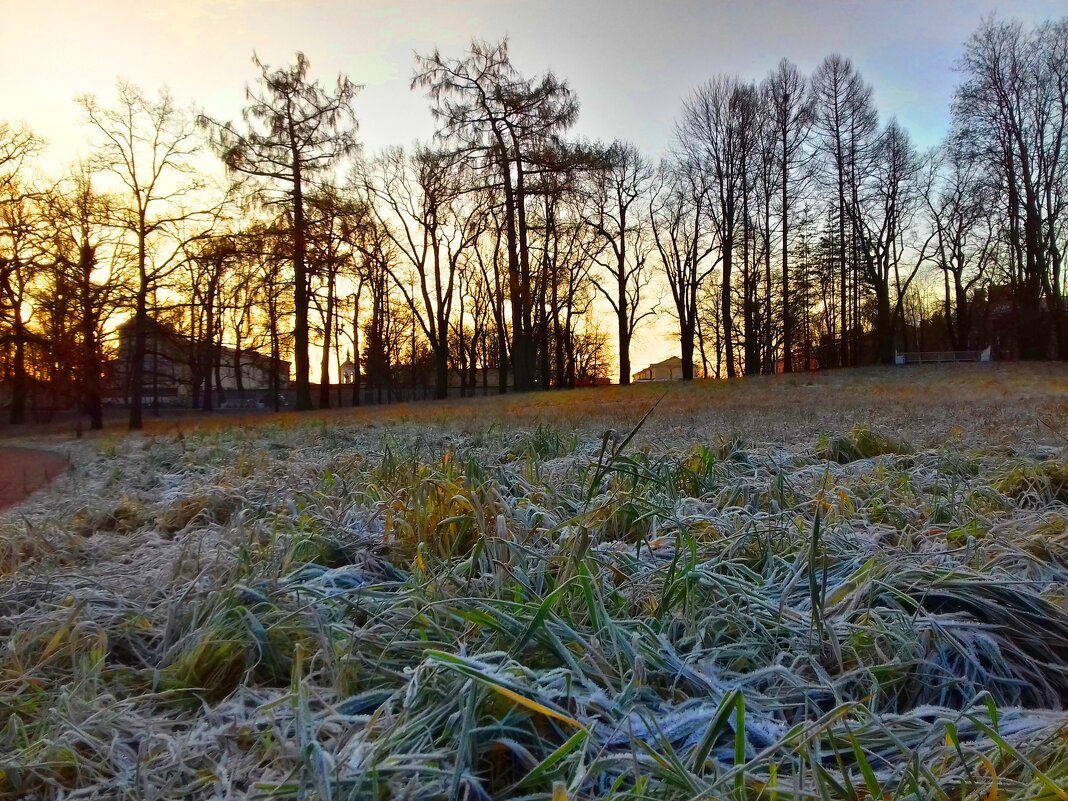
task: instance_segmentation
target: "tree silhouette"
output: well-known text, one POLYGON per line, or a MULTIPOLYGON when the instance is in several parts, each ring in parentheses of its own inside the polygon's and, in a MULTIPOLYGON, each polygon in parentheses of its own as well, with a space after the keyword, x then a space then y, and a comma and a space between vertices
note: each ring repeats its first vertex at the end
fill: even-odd
POLYGON ((305 216, 305 194, 315 177, 336 166, 339 160, 357 150, 356 121, 353 102, 361 87, 339 74, 331 91, 307 77, 310 65, 303 53, 298 52, 294 66, 273 70, 253 55, 253 63, 260 72, 259 87, 246 90, 247 104, 242 115, 244 127, 241 131, 232 123, 220 123, 201 116, 201 123, 212 132, 215 146, 229 170, 282 185, 284 201, 292 214, 292 244, 296 410, 313 409, 310 387, 309 324, 309 278, 307 266, 307 222, 305 216))
POLYGON ((133 334, 133 347, 129 367, 130 431, 142 428, 143 395, 145 387, 149 298, 178 266, 187 240, 203 234, 196 227, 206 213, 190 206, 201 202, 206 183, 193 167, 193 159, 200 147, 194 116, 177 106, 170 94, 162 90, 154 100, 129 82, 119 81, 115 105, 104 108, 92 94, 78 98, 87 122, 99 136, 89 164, 96 170, 110 172, 120 182, 125 203, 116 206, 116 222, 126 234, 135 264, 133 334))
POLYGON ((433 111, 441 126, 439 136, 486 176, 486 180, 504 193, 503 227, 507 245, 509 294, 511 306, 512 360, 516 390, 522 391, 535 388, 537 341, 533 318, 535 303, 528 214, 531 172, 538 170, 539 154, 576 121, 579 104, 567 84, 550 72, 536 79, 523 78, 509 60, 507 40, 495 45, 474 41, 464 59, 447 59, 437 51, 419 58, 412 86, 425 88, 434 103, 433 111))

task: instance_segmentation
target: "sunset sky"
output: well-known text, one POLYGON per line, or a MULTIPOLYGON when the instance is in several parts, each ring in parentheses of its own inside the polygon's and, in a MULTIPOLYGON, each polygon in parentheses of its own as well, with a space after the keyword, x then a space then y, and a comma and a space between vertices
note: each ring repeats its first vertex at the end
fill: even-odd
MULTIPOLYGON (((809 73, 828 52, 839 51, 851 57, 875 88, 877 104, 884 115, 896 114, 921 146, 936 145, 945 131, 955 74, 952 66, 970 32, 990 13, 1032 22, 1065 14, 1064 0, 924 2, 749 1, 603 2, 540 0, 368 2, 361 0, 185 0, 173 3, 150 0, 4 0, 0 42, 8 67, 0 89, 0 119, 25 122, 48 140, 56 170, 77 155, 84 136, 73 97, 91 91, 109 102, 116 77, 124 77, 151 91, 166 84, 180 101, 195 103, 217 119, 239 116, 245 84, 255 77, 250 57, 254 49, 269 65, 290 62, 298 49, 308 54, 314 75, 328 79, 341 70, 366 87, 356 103, 366 150, 428 137, 433 130, 426 97, 409 89, 414 53, 438 47, 446 54, 459 54, 470 39, 510 37, 513 62, 528 75, 550 68, 569 80, 583 107, 575 134, 596 139, 628 138, 653 157, 668 148, 682 100, 695 86, 718 72, 731 72, 759 80, 784 55, 809 73)), ((674 346, 650 329, 631 356, 635 369, 674 353, 674 346)))

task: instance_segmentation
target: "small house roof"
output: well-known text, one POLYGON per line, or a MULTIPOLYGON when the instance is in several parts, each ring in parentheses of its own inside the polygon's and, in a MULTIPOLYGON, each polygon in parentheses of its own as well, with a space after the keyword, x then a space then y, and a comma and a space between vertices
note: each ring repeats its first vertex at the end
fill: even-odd
POLYGON ((682 359, 678 356, 674 356, 657 363, 651 364, 650 367, 665 367, 674 368, 682 366, 682 359))

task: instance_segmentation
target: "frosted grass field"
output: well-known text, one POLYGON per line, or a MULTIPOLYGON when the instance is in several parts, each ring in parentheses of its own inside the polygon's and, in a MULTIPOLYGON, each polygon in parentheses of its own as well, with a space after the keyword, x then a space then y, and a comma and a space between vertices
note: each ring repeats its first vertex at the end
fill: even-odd
POLYGON ((647 799, 1068 799, 1068 368, 1045 366, 854 372, 666 388, 645 386, 194 425, 77 443, 45 438, 35 444, 72 454, 71 473, 0 520, 0 797, 39 799, 647 799))

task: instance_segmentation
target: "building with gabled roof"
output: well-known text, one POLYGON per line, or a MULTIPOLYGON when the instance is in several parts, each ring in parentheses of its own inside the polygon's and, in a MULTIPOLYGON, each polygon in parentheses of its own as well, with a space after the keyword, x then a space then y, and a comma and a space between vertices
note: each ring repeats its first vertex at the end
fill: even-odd
MULTIPOLYGON (((206 376, 212 390, 260 392, 276 386, 282 390, 289 385, 290 361, 276 359, 252 349, 239 349, 219 344, 214 345, 216 354, 211 365, 201 364, 205 345, 152 318, 148 319, 144 364, 143 400, 148 401, 158 400, 165 405, 187 405, 192 399, 195 375, 206 376)), ((129 380, 134 350, 134 322, 132 318, 118 326, 118 350, 115 362, 115 394, 129 402, 129 380)))
POLYGON ((632 375, 632 381, 637 382, 664 381, 682 380, 682 359, 678 356, 674 356, 660 362, 650 365, 646 368, 632 375))

